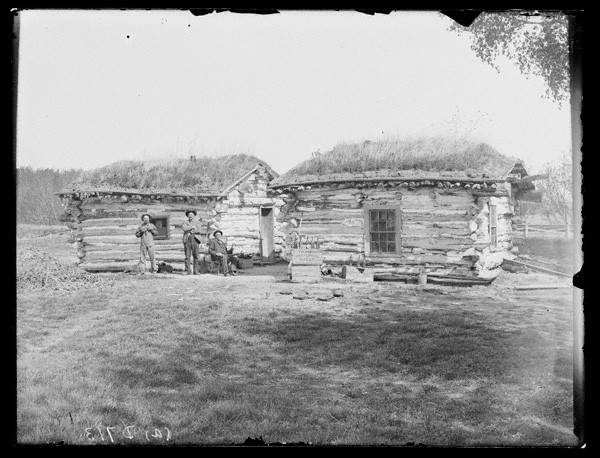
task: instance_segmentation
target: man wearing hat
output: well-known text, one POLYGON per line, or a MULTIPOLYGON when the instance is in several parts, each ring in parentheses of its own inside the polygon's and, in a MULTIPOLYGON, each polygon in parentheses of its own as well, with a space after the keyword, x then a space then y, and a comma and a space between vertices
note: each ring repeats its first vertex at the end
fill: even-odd
MULTIPOLYGON (((198 240, 195 238, 201 233, 200 226, 201 222, 196 220, 196 216, 197 214, 195 210, 188 210, 186 213, 188 220, 184 222, 182 226, 183 232, 183 241, 185 256, 185 270, 184 275, 192 274, 192 270, 189 262, 193 259, 193 274, 196 275, 200 274, 199 261, 199 249, 198 240)), ((203 258, 203 271, 206 272, 206 265, 203 258)))
POLYGON ((238 258, 232 255, 233 248, 228 250, 225 242, 222 238, 223 234, 221 230, 217 230, 213 233, 213 237, 210 241, 209 246, 209 252, 213 261, 218 261, 222 262, 222 267, 224 275, 226 276, 230 273, 232 275, 237 275, 237 272, 236 268, 238 263, 238 258))
POLYGON ((140 269, 143 265, 143 270, 140 270, 140 273, 144 273, 146 269, 146 259, 149 258, 151 265, 151 272, 153 275, 156 270, 155 259, 154 236, 159 234, 155 225, 150 222, 150 214, 143 214, 141 217, 142 223, 138 227, 135 234, 137 238, 140 238, 140 269))

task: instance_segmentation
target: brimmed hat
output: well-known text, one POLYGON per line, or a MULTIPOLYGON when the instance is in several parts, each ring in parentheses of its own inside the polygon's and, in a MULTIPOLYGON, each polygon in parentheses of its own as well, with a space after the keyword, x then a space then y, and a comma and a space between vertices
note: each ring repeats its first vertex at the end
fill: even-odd
POLYGON ((141 215, 140 219, 143 220, 144 216, 148 216, 149 218, 150 219, 151 219, 151 215, 147 213, 145 213, 141 215))
POLYGON ((217 233, 221 233, 219 234, 223 235, 223 232, 221 230, 217 230, 213 232, 213 237, 215 237, 217 233))
POLYGON ((187 217, 189 213, 193 213, 195 217, 196 215, 197 217, 197 212, 194 210, 187 210, 185 213, 185 214, 187 217))

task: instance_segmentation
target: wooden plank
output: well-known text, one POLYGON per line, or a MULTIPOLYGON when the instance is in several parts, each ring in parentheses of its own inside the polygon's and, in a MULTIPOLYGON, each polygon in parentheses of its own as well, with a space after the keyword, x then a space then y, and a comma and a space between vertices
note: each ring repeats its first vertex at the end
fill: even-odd
POLYGON ((565 277, 572 278, 572 275, 563 273, 564 272, 559 272, 531 264, 520 261, 514 260, 504 259, 503 263, 506 263, 510 265, 522 266, 538 271, 551 274, 565 277))
POLYGON ((518 290, 534 290, 555 289, 561 289, 570 288, 570 285, 560 284, 532 284, 530 285, 517 285, 513 287, 513 289, 518 290))

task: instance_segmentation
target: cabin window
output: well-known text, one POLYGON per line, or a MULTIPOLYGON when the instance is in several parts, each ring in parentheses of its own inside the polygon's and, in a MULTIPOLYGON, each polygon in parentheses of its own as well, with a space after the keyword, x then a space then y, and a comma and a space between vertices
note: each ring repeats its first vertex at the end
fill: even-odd
POLYGON ((365 209, 366 215, 365 227, 366 231, 365 235, 366 250, 367 254, 376 255, 388 255, 400 253, 400 209, 396 207, 370 207, 365 209))
POLYGON ((489 226, 490 230, 490 243, 492 248, 497 248, 497 205, 490 205, 490 222, 489 226))
POLYGON ((156 240, 163 240, 170 239, 170 227, 169 216, 167 215, 165 216, 159 216, 151 218, 151 223, 155 225, 159 234, 153 238, 156 240))

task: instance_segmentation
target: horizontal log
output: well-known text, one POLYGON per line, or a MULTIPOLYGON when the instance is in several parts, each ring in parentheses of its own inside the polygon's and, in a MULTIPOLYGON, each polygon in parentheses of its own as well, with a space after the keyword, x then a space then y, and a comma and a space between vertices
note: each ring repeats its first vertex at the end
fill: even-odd
MULTIPOLYGON (((362 245, 364 242, 364 237, 362 233, 358 234, 340 234, 342 235, 334 234, 327 234, 320 236, 311 236, 321 244, 328 243, 340 245, 362 245)), ((301 239, 301 243, 306 243, 306 238, 302 233, 301 239)))
POLYGON ((102 218, 89 218, 81 222, 81 228, 90 228, 115 227, 136 227, 141 223, 141 219, 137 217, 114 217, 106 218, 100 217, 102 218))
POLYGON ((239 216, 259 216, 259 207, 235 206, 223 206, 222 211, 228 215, 239 216))
POLYGON ((469 266, 473 265, 473 262, 465 259, 436 254, 423 254, 421 255, 387 256, 365 256, 365 261, 372 263, 384 263, 394 265, 417 265, 426 264, 459 265, 469 266))
POLYGON ((310 212, 303 212, 302 216, 302 220, 307 222, 312 221, 338 221, 355 218, 362 218, 364 213, 362 209, 344 209, 332 208, 328 209, 320 208, 310 212))
MULTIPOLYGON (((87 262, 81 263, 78 267, 89 272, 122 272, 128 270, 135 270, 138 266, 138 262, 122 261, 108 261, 106 262, 87 262)), ((185 267, 184 263, 174 263, 168 263, 173 267, 175 271, 183 271, 185 267)), ((148 261, 145 265, 149 271, 150 264, 148 261)))
POLYGON ((239 197, 230 195, 228 199, 230 206, 259 206, 263 205, 270 206, 275 204, 275 199, 268 197, 245 197, 247 196, 239 197))
POLYGON ((433 248, 448 251, 460 249, 466 249, 471 246, 473 241, 467 237, 422 237, 424 238, 416 237, 402 237, 401 241, 402 247, 409 248, 422 248, 429 249, 433 248))
POLYGON ((302 224, 299 229, 299 233, 302 235, 307 235, 312 236, 316 235, 320 236, 324 236, 329 234, 338 236, 339 235, 363 235, 363 230, 362 226, 348 226, 340 224, 316 225, 306 225, 302 224))
POLYGON ((467 223, 471 220, 471 216, 466 213, 468 212, 462 212, 439 214, 433 212, 412 210, 414 211, 404 211, 400 214, 403 222, 421 222, 426 223, 439 222, 444 222, 467 223))
POLYGON ((320 246, 321 250, 331 252, 329 251, 334 251, 354 253, 362 253, 364 249, 362 245, 352 245, 344 244, 344 245, 332 243, 321 243, 320 246))
MULTIPOLYGON (((325 200, 319 199, 306 199, 302 198, 298 203, 299 206, 312 207, 316 209, 330 210, 335 208, 341 210, 347 209, 348 210, 357 209, 361 209, 364 205, 355 199, 351 200, 341 201, 337 201, 333 202, 325 200)), ((295 212, 299 214, 302 212, 295 212)))
POLYGON ((472 233, 465 224, 462 228, 446 227, 437 227, 426 224, 410 224, 403 224, 401 234, 404 237, 456 237, 454 236, 463 237, 467 237, 472 233))
POLYGON ((468 216, 468 210, 465 208, 460 209, 458 208, 443 208, 431 207, 425 208, 421 207, 412 209, 413 208, 404 208, 403 206, 402 213, 404 215, 421 215, 428 214, 432 215, 430 219, 435 219, 440 216, 454 216, 457 220, 464 218, 468 216))
MULTIPOLYGON (((135 260, 140 258, 140 251, 139 250, 127 250, 123 251, 119 250, 105 251, 94 251, 85 253, 85 258, 87 261, 98 260, 135 260)), ((155 252, 156 257, 162 259, 168 259, 183 260, 185 257, 183 250, 157 250, 155 252)))
POLYGON ((526 267, 540 272, 548 273, 554 275, 572 278, 572 275, 539 266, 533 264, 515 260, 504 259, 503 263, 510 265, 514 265, 522 267, 526 267))
POLYGON ((84 237, 91 236, 104 235, 109 236, 120 235, 124 236, 129 235, 135 237, 135 233, 137 229, 138 225, 129 225, 131 226, 119 227, 118 226, 112 227, 88 227, 82 228, 81 233, 84 237))
MULTIPOLYGON (((137 241, 125 244, 123 243, 115 244, 111 243, 105 244, 83 244, 81 249, 86 253, 102 251, 132 251, 139 248, 139 238, 137 241)), ((158 241, 155 241, 156 250, 183 250, 183 244, 181 241, 165 240, 158 241), (160 243, 165 242, 167 243, 160 243)))
POLYGON ((178 213, 185 214, 185 211, 192 209, 196 210, 198 214, 211 213, 216 204, 203 204, 189 203, 183 204, 179 203, 175 204, 162 204, 134 202, 119 202, 115 201, 105 202, 95 202, 85 201, 78 207, 85 213, 125 212, 139 214, 147 212, 151 214, 157 213, 178 213))
POLYGON ((571 287, 569 285, 561 284, 532 284, 530 285, 517 285, 513 287, 516 290, 532 290, 553 289, 560 289, 567 288, 571 287))

